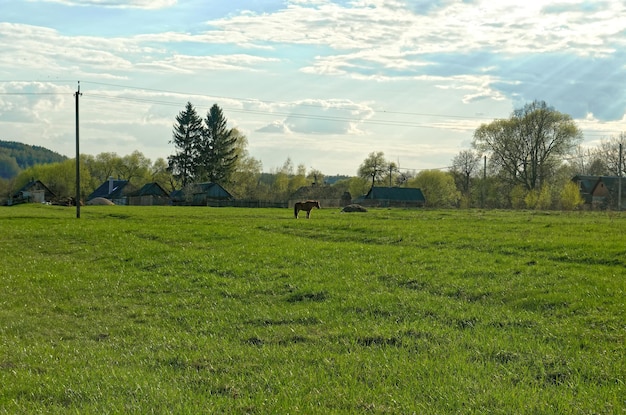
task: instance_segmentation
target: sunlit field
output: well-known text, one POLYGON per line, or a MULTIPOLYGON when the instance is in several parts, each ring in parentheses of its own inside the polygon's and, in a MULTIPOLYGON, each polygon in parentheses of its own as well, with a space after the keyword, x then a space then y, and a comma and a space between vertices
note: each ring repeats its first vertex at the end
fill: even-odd
POLYGON ((71 208, 35 205, 0 208, 0 413, 242 413, 533 414, 626 414, 626 216, 616 213, 579 213, 508 211, 371 210, 366 213, 340 213, 339 209, 312 210, 311 219, 295 219, 288 209, 84 206, 79 220, 71 208))

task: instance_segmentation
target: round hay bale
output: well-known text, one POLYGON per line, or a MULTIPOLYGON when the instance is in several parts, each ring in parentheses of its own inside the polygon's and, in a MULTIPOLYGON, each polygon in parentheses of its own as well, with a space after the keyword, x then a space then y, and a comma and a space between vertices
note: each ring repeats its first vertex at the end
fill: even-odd
POLYGON ((101 197, 97 197, 97 198, 92 199, 86 203, 88 204, 86 205, 94 205, 92 206, 98 205, 102 206, 107 205, 113 205, 115 204, 111 201, 105 198, 101 197))
POLYGON ((367 212, 367 209, 364 207, 358 204, 352 204, 345 206, 342 210, 342 212, 367 212))

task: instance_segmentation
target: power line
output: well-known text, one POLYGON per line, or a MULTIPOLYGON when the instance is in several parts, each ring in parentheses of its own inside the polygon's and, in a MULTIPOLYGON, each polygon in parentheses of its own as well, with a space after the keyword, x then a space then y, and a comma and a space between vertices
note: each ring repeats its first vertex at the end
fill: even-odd
MULTIPOLYGON (((372 119, 309 114, 265 111, 260 110, 223 107, 231 112, 269 116, 278 116, 302 119, 307 119, 338 122, 347 122, 389 126, 440 129, 445 128, 463 130, 473 129, 470 125, 466 127, 454 124, 441 124, 437 125, 398 120, 378 120, 372 119)), ((220 96, 162 89, 141 87, 94 81, 82 81, 83 85, 87 84, 167 94, 230 100, 254 103, 260 103, 280 105, 294 105, 294 103, 287 102, 236 97, 220 96)), ((133 102, 172 106, 181 106, 181 102, 176 102, 149 98, 116 96, 94 93, 84 94, 85 98, 92 97, 100 99, 122 100, 133 102)), ((371 110, 383 114, 387 114, 407 116, 418 116, 473 120, 485 120, 489 117, 468 116, 449 114, 441 114, 414 112, 382 110, 371 110)), ((329 107, 320 104, 304 103, 297 103, 298 106, 322 109, 355 110, 354 106, 348 104, 329 107)), ((0 80, 0 83, 72 83, 77 82, 73 80, 0 80)), ((74 93, 70 92, 0 92, 0 95, 68 95, 74 93)), ((606 137, 611 133, 587 133, 585 137, 606 137)))
MULTIPOLYGON (((343 117, 339 116, 323 115, 308 114, 289 112, 266 111, 250 109, 244 109, 223 107, 230 112, 261 115, 266 116, 279 116, 289 118, 307 119, 327 121, 361 123, 367 124, 421 128, 442 128, 447 127, 444 125, 431 125, 407 121, 391 120, 377 120, 362 118, 343 117)), ((124 97, 90 93, 85 93, 85 97, 92 97, 100 99, 120 100, 125 101, 174 106, 180 107, 182 103, 148 98, 124 97)), ((459 126, 450 125, 446 128, 450 128, 465 129, 459 126)), ((322 106, 314 106, 318 108, 327 108, 322 106)))
MULTIPOLYGON (((130 86, 100 82, 90 81, 84 81, 83 83, 105 86, 138 90, 162 93, 166 93, 179 95, 196 96, 206 98, 216 98, 257 103, 278 104, 291 104, 291 103, 283 101, 264 100, 247 98, 212 95, 169 90, 130 86)), ((464 119, 485 119, 489 117, 454 115, 440 114, 413 112, 409 112, 385 110, 375 110, 375 111, 388 114, 403 115, 428 116, 433 117, 459 118, 464 119)), ((302 106, 327 109, 328 107, 320 104, 304 103, 298 103, 298 105, 302 106)), ((345 109, 353 109, 355 108, 347 105, 346 104, 345 109)), ((343 108, 341 106, 332 108, 343 108)))
POLYGON ((65 93, 59 92, 0 92, 0 95, 71 95, 74 93, 69 92, 65 93))

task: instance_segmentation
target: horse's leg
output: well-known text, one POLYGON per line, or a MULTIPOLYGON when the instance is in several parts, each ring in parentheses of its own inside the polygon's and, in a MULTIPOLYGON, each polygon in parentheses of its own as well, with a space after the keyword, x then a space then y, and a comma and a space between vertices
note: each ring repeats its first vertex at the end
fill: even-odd
POLYGON ((307 219, 309 219, 311 211, 312 210, 308 210, 306 216, 307 219))

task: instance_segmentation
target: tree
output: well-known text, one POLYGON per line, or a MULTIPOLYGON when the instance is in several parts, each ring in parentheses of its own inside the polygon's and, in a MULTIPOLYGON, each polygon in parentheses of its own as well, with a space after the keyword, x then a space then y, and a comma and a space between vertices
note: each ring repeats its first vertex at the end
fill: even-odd
POLYGON ((461 190, 463 197, 469 207, 469 203, 471 192, 471 179, 479 169, 479 164, 481 157, 479 154, 471 150, 463 150, 453 159, 451 171, 455 178, 457 184, 457 188, 461 190))
POLYGON ((289 193, 291 194, 295 192, 302 187, 307 186, 308 182, 306 178, 306 166, 303 164, 299 164, 296 170, 296 174, 290 177, 288 189, 289 193))
POLYGON ((234 146, 236 157, 235 166, 228 182, 228 188, 229 192, 239 198, 244 198, 257 199, 260 197, 259 180, 262 170, 262 162, 248 155, 247 148, 247 138, 237 129, 233 127, 232 134, 236 141, 234 146))
POLYGON ((605 171, 607 175, 619 176, 621 169, 622 175, 626 170, 626 157, 622 157, 621 166, 620 165, 619 147, 622 145, 622 151, 626 151, 626 132, 621 132, 617 137, 613 136, 606 140, 605 139, 601 140, 600 144, 594 151, 596 163, 603 163, 605 167, 605 171))
MULTIPOLYGON (((33 179, 39 180, 43 183, 60 199, 76 195, 76 164, 74 159, 67 159, 61 162, 46 164, 36 164, 22 171, 17 177, 15 181, 15 187, 20 188, 33 179)), ((81 155, 80 171, 81 181, 81 197, 88 194, 93 190, 91 184, 92 183, 90 171, 85 160, 87 156, 81 155)))
POLYGON ((552 205, 552 201, 550 189, 548 185, 544 184, 540 190, 533 189, 527 193, 524 199, 525 204, 527 209, 545 210, 549 209, 552 205))
POLYGON ((157 183, 166 189, 172 191, 176 189, 173 178, 169 172, 167 162, 162 158, 157 158, 150 168, 149 171, 150 176, 150 180, 157 183))
POLYGON ((144 184, 151 179, 150 169, 152 164, 150 159, 147 158, 140 152, 136 150, 129 155, 122 157, 119 169, 119 176, 120 178, 136 185, 137 186, 144 184))
POLYGON ((399 169, 396 163, 394 162, 388 162, 386 166, 386 171, 382 180, 385 183, 390 187, 392 187, 394 183, 398 183, 399 173, 399 169))
POLYGON ((570 181, 565 184, 560 194, 560 200, 562 209, 567 210, 573 210, 577 209, 585 203, 580 194, 580 191, 577 184, 571 181, 570 181))
POLYGON ((457 189, 451 174, 437 170, 423 170, 408 182, 409 187, 415 187, 421 189, 425 197, 427 206, 432 207, 453 207, 457 205, 460 195, 457 189))
POLYGON ((383 152, 371 152, 369 155, 360 166, 358 170, 358 176, 366 180, 371 180, 371 187, 374 187, 375 183, 382 180, 387 172, 390 163, 385 160, 383 152))
POLYGON ((7 179, 12 178, 18 175, 20 171, 20 168, 15 158, 8 155, 0 153, 0 178, 5 178, 7 179))
POLYGON ((311 169, 307 175, 306 176, 307 179, 314 185, 320 186, 320 185, 324 184, 324 174, 319 170, 315 169, 311 169))
POLYGON ((551 174, 560 161, 561 157, 570 153, 582 138, 581 132, 569 115, 563 114, 550 107, 544 101, 535 101, 519 109, 515 110, 510 119, 501 119, 482 125, 475 131, 473 145, 480 151, 491 153, 491 161, 504 172, 506 176, 511 182, 520 184, 528 190, 540 189, 543 183, 549 180, 551 174))
POLYGON ((237 159, 237 136, 232 129, 227 129, 227 119, 225 118, 221 109, 217 104, 214 104, 207 114, 205 121, 206 126, 202 135, 202 139, 199 143, 198 148, 200 170, 200 177, 206 177, 210 182, 222 183, 226 183, 229 179, 235 168, 235 163, 237 159))
POLYGON ((183 187, 193 182, 198 172, 198 144, 202 142, 204 129, 201 120, 192 104, 188 102, 184 110, 179 113, 176 118, 176 122, 173 127, 172 139, 169 143, 174 144, 176 153, 168 157, 168 163, 170 170, 175 178, 180 181, 183 187))

